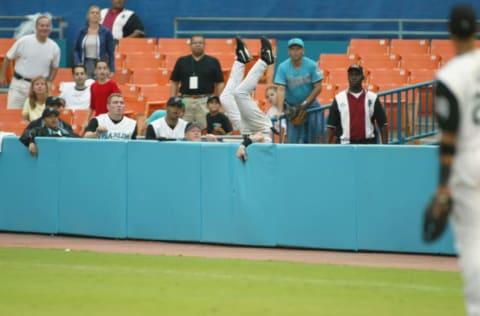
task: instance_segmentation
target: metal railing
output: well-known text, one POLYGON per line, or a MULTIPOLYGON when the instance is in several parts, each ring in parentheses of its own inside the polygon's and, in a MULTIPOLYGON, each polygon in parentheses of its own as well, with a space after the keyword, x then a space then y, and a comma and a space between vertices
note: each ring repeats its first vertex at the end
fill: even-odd
MULTIPOLYGON (((17 21, 19 25, 13 26, 0 26, 0 37, 13 37, 15 32, 17 28, 21 23, 29 20, 29 16, 0 16, 0 23, 10 23, 17 21)), ((58 39, 64 39, 64 31, 67 26, 68 28, 68 23, 64 19, 64 18, 60 16, 55 16, 57 17, 52 17, 52 34, 58 34, 58 39)))
POLYGON ((447 19, 356 19, 334 18, 258 18, 236 17, 174 17, 174 37, 186 37, 199 33, 210 37, 233 36, 238 34, 257 36, 261 35, 274 36, 293 36, 298 35, 303 37, 310 36, 326 36, 363 37, 367 36, 382 37, 393 37, 401 39, 407 37, 448 37, 447 24, 447 19))
MULTIPOLYGON (((388 144, 405 144, 436 135, 438 133, 436 121, 434 117, 433 86, 433 81, 426 82, 396 89, 380 92, 378 96, 386 112, 389 130, 388 144)), ((323 128, 318 134, 321 134, 316 143, 325 143, 325 124, 326 118, 325 111, 331 108, 331 105, 325 105, 318 108, 307 110, 308 115, 320 115, 323 128)), ((276 137, 276 142, 282 142, 286 137, 276 137)), ((285 116, 281 116, 280 121, 286 120, 285 116)), ((306 135, 306 139, 313 139, 310 135, 306 135)), ((273 120, 274 125, 276 120, 273 120)))

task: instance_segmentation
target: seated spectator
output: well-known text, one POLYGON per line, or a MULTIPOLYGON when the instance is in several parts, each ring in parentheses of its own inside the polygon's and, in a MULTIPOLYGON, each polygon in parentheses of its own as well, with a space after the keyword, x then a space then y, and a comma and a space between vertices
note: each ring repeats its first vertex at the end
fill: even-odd
POLYGON ((28 130, 21 135, 20 141, 28 147, 29 151, 32 156, 38 156, 38 149, 34 139, 37 137, 79 137, 73 131, 62 128, 59 123, 59 111, 52 107, 47 107, 43 112, 41 118, 43 120, 43 124, 34 128, 28 130))
MULTIPOLYGON (((193 121, 188 123, 187 124, 185 128, 185 136, 184 140, 187 141, 200 142, 203 140, 202 137, 202 130, 203 128, 200 122, 197 122, 193 121)), ((208 134, 205 136, 205 140, 210 142, 214 142, 218 141, 216 136, 212 134, 208 134)))
POLYGON ((137 131, 137 124, 135 120, 124 116, 125 104, 123 96, 119 93, 113 93, 108 97, 107 104, 108 112, 91 119, 86 129, 85 138, 115 139, 114 140, 136 139, 137 131))
POLYGON ((28 97, 25 101, 24 106, 22 112, 22 120, 25 122, 30 122, 37 119, 41 117, 43 112, 45 108, 45 102, 49 92, 47 82, 45 78, 41 76, 36 76, 38 77, 33 78, 30 84, 30 88, 29 92, 28 97))
POLYGON ((207 133, 217 135, 222 135, 231 134, 233 130, 229 118, 224 114, 220 112, 221 106, 220 102, 219 97, 215 96, 210 96, 207 100, 207 106, 210 112, 206 114, 207 128, 207 133))
MULTIPOLYGON (((47 109, 48 107, 56 109, 60 114, 65 105, 65 104, 64 100, 59 97, 51 96, 47 97, 45 104, 46 104, 47 109)), ((39 118, 33 121, 31 121, 24 131, 24 133, 31 129, 44 126, 44 122, 42 117, 39 118)), ((64 129, 70 132, 70 133, 74 133, 74 132, 71 126, 65 122, 63 120, 59 119, 59 127, 60 129, 64 129)))
POLYGON ((183 114, 185 106, 182 98, 178 97, 170 97, 167 104, 166 116, 159 118, 148 125, 146 133, 146 139, 167 140, 176 140, 183 139, 185 135, 185 129, 187 122, 182 119, 181 116, 183 114))
POLYGON ((73 82, 61 82, 59 89, 60 93, 60 97, 66 101, 66 109, 70 109, 74 110, 81 109, 88 109, 90 104, 90 86, 94 83, 94 79, 87 79, 85 66, 81 65, 77 65, 72 68, 73 82))

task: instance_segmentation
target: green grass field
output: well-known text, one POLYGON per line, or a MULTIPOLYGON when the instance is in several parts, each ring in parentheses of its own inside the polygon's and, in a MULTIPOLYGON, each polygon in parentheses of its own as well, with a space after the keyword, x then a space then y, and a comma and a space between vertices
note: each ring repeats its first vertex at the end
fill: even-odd
POLYGON ((441 316, 464 315, 460 273, 413 270, 373 268, 261 261, 207 259, 197 258, 136 255, 14 248, 0 248, 0 315, 10 316, 31 315, 65 316, 78 315, 86 316, 99 315, 131 316, 138 315, 347 315, 424 315, 441 316))

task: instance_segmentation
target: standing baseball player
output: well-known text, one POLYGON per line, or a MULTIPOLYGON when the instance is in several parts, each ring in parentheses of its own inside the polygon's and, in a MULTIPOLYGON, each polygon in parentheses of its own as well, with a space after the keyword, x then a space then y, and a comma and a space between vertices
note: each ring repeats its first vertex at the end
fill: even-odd
POLYGON ((456 241, 456 248, 459 255, 459 261, 464 280, 466 308, 469 316, 480 316, 480 310, 480 146, 480 51, 476 49, 476 15, 473 8, 469 5, 456 5, 451 9, 449 21, 449 30, 457 55, 438 72, 435 90, 436 99, 436 116, 442 131, 440 143, 439 158, 440 165, 438 186, 434 197, 426 212, 426 224, 430 221, 430 225, 425 226, 424 236, 426 240, 432 241, 441 234, 449 212, 454 211, 451 220, 456 241))

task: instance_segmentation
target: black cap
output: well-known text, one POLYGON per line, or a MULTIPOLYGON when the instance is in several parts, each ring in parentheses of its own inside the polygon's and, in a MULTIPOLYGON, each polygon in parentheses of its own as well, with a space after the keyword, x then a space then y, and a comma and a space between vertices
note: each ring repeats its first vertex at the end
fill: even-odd
POLYGON ((50 107, 46 107, 42 114, 42 119, 48 117, 53 114, 54 115, 58 117, 59 115, 59 111, 54 108, 50 107))
POLYGON ((50 106, 55 105, 59 105, 63 106, 64 104, 64 100, 62 98, 54 96, 48 96, 46 99, 45 103, 47 107, 50 106))
POLYGON ((201 131, 202 129, 203 128, 201 123, 199 122, 193 121, 188 123, 187 124, 185 128, 185 132, 184 130, 185 133, 190 130, 190 129, 194 127, 198 127, 201 131))
POLYGON ((183 99, 179 97, 170 97, 168 101, 167 102, 167 106, 178 106, 184 108, 185 108, 185 105, 183 99))
POLYGON ((209 96, 207 100, 207 104, 214 100, 216 100, 219 104, 220 102, 220 100, 218 96, 212 95, 213 96, 209 96))
POLYGON ((349 72, 353 70, 354 70, 358 71, 362 76, 363 74, 363 69, 360 65, 356 64, 353 64, 349 66, 348 71, 349 72))
POLYGON ((476 20, 476 16, 474 8, 468 4, 460 4, 452 7, 450 14, 449 21, 449 30, 451 34, 461 39, 465 39, 470 37, 475 33, 477 29, 476 20))

